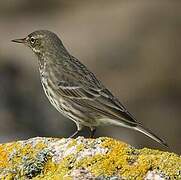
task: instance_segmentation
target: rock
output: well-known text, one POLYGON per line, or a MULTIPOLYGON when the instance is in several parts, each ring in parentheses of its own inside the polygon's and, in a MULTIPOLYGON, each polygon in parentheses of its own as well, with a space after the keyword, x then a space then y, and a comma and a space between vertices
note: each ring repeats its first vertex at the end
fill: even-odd
POLYGON ((181 157, 173 153, 166 152, 145 148, 141 149, 137 149, 125 143, 106 137, 102 137, 95 139, 87 139, 83 137, 79 137, 75 139, 67 138, 61 138, 63 139, 55 138, 37 137, 26 140, 3 144, 0 145, 0 179, 5 179, 9 180, 14 179, 40 179, 53 180, 51 179, 60 180, 88 180, 92 179, 99 180, 105 180, 140 179, 148 180, 181 179, 181 157))

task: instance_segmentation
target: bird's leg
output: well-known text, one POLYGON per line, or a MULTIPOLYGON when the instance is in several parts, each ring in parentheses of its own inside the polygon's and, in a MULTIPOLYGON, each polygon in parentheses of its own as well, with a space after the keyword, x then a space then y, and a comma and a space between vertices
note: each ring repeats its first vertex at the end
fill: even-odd
POLYGON ((72 138, 76 136, 79 132, 77 129, 71 136, 68 137, 71 138, 72 138))
POLYGON ((96 128, 94 127, 89 128, 91 129, 90 138, 93 138, 95 134, 96 130, 96 128))
POLYGON ((77 130, 68 138, 73 138, 74 137, 82 130, 82 126, 78 123, 76 123, 77 127, 77 130))

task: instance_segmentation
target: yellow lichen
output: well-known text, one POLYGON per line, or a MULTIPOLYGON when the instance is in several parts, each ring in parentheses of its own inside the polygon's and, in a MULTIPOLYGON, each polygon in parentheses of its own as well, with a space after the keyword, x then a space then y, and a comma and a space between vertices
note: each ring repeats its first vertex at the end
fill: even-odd
POLYGON ((68 144, 67 148, 71 148, 72 146, 76 146, 77 145, 77 141, 74 139, 73 138, 69 144, 68 144))
POLYGON ((77 152, 77 153, 83 150, 84 149, 84 145, 83 144, 79 144, 79 146, 78 144, 76 148, 77 152))
POLYGON ((0 145, 0 158, 1 156, 0 161, 0 168, 5 168, 8 164, 8 153, 4 147, 4 145, 0 145))
POLYGON ((124 143, 109 138, 105 138, 105 140, 102 144, 103 147, 108 147, 110 150, 107 154, 103 155, 95 155, 94 157, 90 157, 82 159, 81 161, 74 165, 78 168, 83 167, 84 167, 88 168, 91 172, 97 176, 98 176, 103 174, 109 176, 114 175, 116 171, 121 177, 142 179, 148 171, 150 169, 155 169, 160 168, 164 173, 170 177, 173 177, 181 166, 181 161, 180 157, 174 154, 169 153, 156 150, 152 150, 148 149, 136 150, 135 148, 136 153, 130 154, 131 150, 132 152, 132 147, 131 147, 124 143), (130 164, 130 159, 132 160, 130 164))
MULTIPOLYGON (((85 140, 89 144, 84 144, 76 139, 70 140, 68 146, 64 146, 68 149, 71 148, 73 149, 71 154, 67 154, 58 161, 54 162, 52 160, 52 152, 49 148, 44 139, 38 139, 37 142, 35 138, 35 143, 27 142, 20 142, 8 143, 0 146, 0 179, 10 180, 15 178, 20 180, 30 177, 35 180, 41 179, 45 179, 49 180, 54 179, 71 180, 71 171, 74 170, 83 168, 87 170, 96 177, 104 175, 105 176, 111 176, 116 175, 126 179, 135 179, 140 180, 144 178, 146 174, 149 170, 159 170, 172 179, 177 179, 181 178, 179 174, 181 169, 181 157, 173 153, 166 152, 144 148, 145 149, 137 149, 119 141, 109 138, 101 138, 97 140, 91 139, 85 140), (87 156, 85 152, 85 154, 81 155, 87 149, 95 148, 93 144, 99 143, 98 146, 106 150, 105 153, 97 153, 92 156, 87 156), (7 174, 1 174, 3 169, 8 169, 7 174), (35 168, 34 172, 31 168, 35 168)), ((49 140, 48 143, 53 142, 54 144, 55 139, 49 140)), ((54 146, 50 146, 51 148, 54 146)))

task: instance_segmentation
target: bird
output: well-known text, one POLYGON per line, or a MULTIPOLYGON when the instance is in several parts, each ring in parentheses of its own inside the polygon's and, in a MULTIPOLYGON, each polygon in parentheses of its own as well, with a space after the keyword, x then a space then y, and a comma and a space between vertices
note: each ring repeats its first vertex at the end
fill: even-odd
POLYGON ((148 129, 143 127, 142 123, 138 122, 125 107, 101 82, 85 65, 72 55, 68 51, 59 37, 55 33, 48 30, 36 30, 23 38, 11 40, 12 42, 21 43, 30 48, 34 53, 37 56, 40 76, 42 86, 47 97, 51 104, 61 113, 68 118, 75 122, 77 129, 70 137, 71 138, 75 137, 82 129, 84 127, 88 127, 91 133, 90 137, 94 137, 97 126, 116 126, 128 128, 140 132, 161 144, 168 147, 167 143, 148 129))

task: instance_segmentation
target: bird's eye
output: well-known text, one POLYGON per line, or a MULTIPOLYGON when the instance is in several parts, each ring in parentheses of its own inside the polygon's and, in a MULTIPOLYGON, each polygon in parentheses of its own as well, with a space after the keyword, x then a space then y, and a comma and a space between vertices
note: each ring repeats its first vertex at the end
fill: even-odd
POLYGON ((36 38, 32 37, 30 39, 31 44, 34 44, 35 43, 35 39, 36 38))

